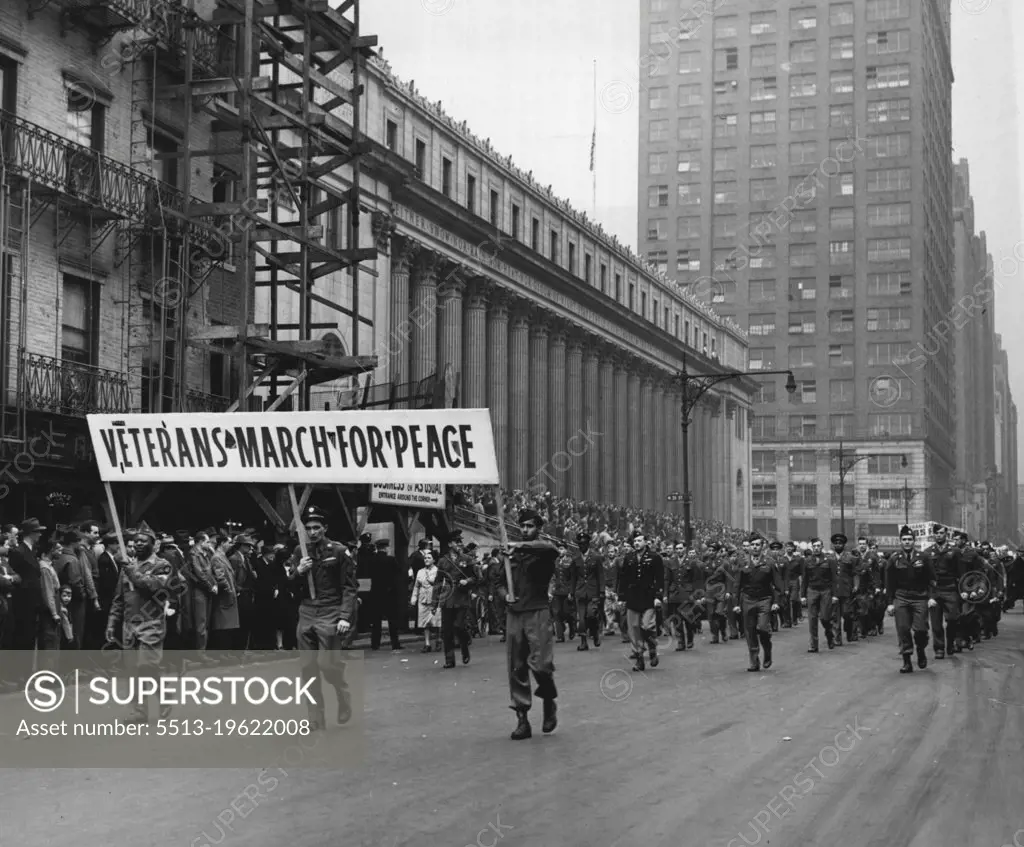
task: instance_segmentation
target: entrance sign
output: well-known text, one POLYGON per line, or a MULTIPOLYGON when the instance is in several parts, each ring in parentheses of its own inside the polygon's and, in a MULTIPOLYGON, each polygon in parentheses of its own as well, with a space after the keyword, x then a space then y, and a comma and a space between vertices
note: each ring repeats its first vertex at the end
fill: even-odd
POLYGON ((499 479, 489 409, 446 409, 436 410, 240 413, 88 415, 87 419, 100 477, 105 482, 210 482, 344 484, 498 485, 499 479))
POLYGON ((444 510, 446 503, 445 486, 438 484, 425 484, 393 483, 371 485, 370 502, 383 505, 391 505, 412 508, 444 510))

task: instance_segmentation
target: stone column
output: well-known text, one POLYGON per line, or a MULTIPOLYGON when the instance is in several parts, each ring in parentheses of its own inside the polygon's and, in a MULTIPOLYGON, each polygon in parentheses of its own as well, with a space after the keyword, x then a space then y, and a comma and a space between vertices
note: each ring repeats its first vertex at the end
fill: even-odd
POLYGON ((615 424, 614 430, 615 438, 614 446, 615 464, 615 496, 613 502, 620 505, 627 505, 629 501, 629 455, 628 451, 629 437, 629 420, 628 373, 625 360, 619 356, 614 362, 615 424))
POLYGON ((628 425, 627 433, 629 486, 627 506, 635 508, 642 506, 642 459, 640 438, 641 428, 641 379, 639 370, 631 368, 628 377, 628 399, 627 403, 628 425))
POLYGON ((564 327, 560 322, 552 325, 548 349, 548 372, 547 376, 548 396, 548 444, 552 454, 552 475, 554 479, 554 491, 560 497, 566 497, 568 476, 575 459, 568 446, 568 437, 576 433, 574 429, 567 433, 566 422, 567 403, 566 388, 566 335, 564 327), (568 459, 562 454, 568 454, 568 459))
POLYGON ((477 278, 469 284, 464 305, 464 319, 462 371, 462 401, 460 405, 465 408, 483 408, 487 406, 487 355, 488 351, 487 338, 487 302, 488 288, 486 282, 481 278, 477 278))
MULTIPOLYGON (((743 521, 738 520, 739 516, 738 490, 736 484, 737 470, 741 469, 742 463, 735 460, 736 403, 728 400, 725 424, 725 446, 728 483, 728 507, 727 525, 745 528, 743 521)), ((743 471, 744 482, 749 469, 743 471)))
POLYGON ((599 412, 598 421, 594 426, 601 434, 593 436, 597 442, 594 447, 600 455, 600 491, 599 502, 608 503, 615 503, 615 443, 616 439, 615 424, 614 366, 609 351, 605 350, 602 354, 599 365, 599 412))
MULTIPOLYGON (((583 427, 583 340, 577 335, 569 336, 566 357, 566 373, 565 386, 567 411, 565 432, 571 434, 580 431, 583 427)), ((584 500, 585 481, 583 463, 574 460, 567 473, 568 479, 568 496, 577 500, 584 500)))
POLYGON ((386 344, 382 344, 380 348, 388 358, 388 379, 392 385, 400 385, 409 382, 409 344, 412 325, 410 321, 410 268, 419 250, 419 245, 406 239, 396 243, 391 256, 391 272, 389 337, 386 344))
POLYGON ((703 487, 704 481, 704 467, 703 458, 705 450, 704 437, 704 407, 702 402, 696 405, 693 411, 690 432, 689 446, 690 452, 691 486, 693 498, 691 513, 693 517, 703 516, 706 506, 703 487))
POLYGON ((514 309, 509 326, 508 340, 509 420, 509 488, 525 491, 531 472, 530 461, 529 348, 529 332, 530 322, 528 309, 525 304, 520 304, 514 309))
MULTIPOLYGON (((666 479, 666 494, 676 491, 682 492, 681 472, 680 434, 679 415, 680 398, 677 384, 669 383, 666 389, 665 403, 666 439, 666 453, 668 457, 666 479)), ((678 513, 682 510, 680 500, 665 504, 668 512, 678 513)))
MULTIPOLYGON (((465 289, 465 283, 458 273, 449 273, 446 278, 438 287, 439 308, 438 347, 438 372, 444 374, 450 365, 455 386, 461 386, 461 372, 463 364, 463 296, 465 289)), ((460 395, 457 399, 458 406, 464 406, 464 398, 460 395)))
POLYGON ((659 380, 654 386, 652 411, 655 427, 655 432, 652 467, 653 479, 653 488, 652 507, 658 511, 666 511, 666 499, 665 481, 669 458, 665 440, 666 436, 665 419, 665 391, 664 384, 659 380))
POLYGON ((648 509, 652 508, 653 501, 654 431, 654 424, 652 412, 653 388, 653 377, 649 374, 644 374, 641 381, 640 408, 640 427, 639 431, 641 468, 640 489, 640 499, 639 504, 648 509))
POLYGON ((530 464, 529 475, 531 488, 542 492, 550 489, 551 481, 547 474, 551 473, 552 453, 560 447, 548 445, 548 351, 549 329, 542 314, 536 309, 531 316, 529 364, 529 420, 530 464))
POLYGON ((577 451, 583 454, 575 459, 583 463, 585 470, 585 500, 599 500, 600 492, 600 445, 582 436, 596 429, 600 413, 599 388, 599 352, 594 339, 591 339, 584 351, 583 364, 583 400, 584 418, 581 438, 577 439, 578 446, 577 451))
POLYGON ((412 311, 410 316, 412 333, 411 354, 411 381, 417 383, 437 372, 437 324, 436 320, 437 298, 437 277, 442 261, 440 255, 422 250, 415 265, 412 281, 412 311))
POLYGON ((498 290, 492 298, 487 316, 487 365, 486 404, 490 410, 500 477, 503 485, 507 487, 510 479, 509 454, 509 357, 509 306, 507 298, 498 290))

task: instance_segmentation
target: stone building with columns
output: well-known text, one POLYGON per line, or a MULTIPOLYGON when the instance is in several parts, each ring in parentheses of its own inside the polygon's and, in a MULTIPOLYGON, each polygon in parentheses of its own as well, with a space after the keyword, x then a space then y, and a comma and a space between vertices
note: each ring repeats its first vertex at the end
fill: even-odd
MULTIPOLYGON (((381 361, 373 380, 378 386, 415 384, 448 372, 452 405, 490 408, 504 487, 548 491, 560 496, 668 511, 682 510, 665 496, 682 488, 681 388, 675 379, 685 356, 690 374, 747 369, 747 334, 697 299, 686 294, 627 248, 460 124, 393 75, 387 63, 377 59, 368 66, 363 125, 374 146, 368 177, 376 190, 374 234, 385 255, 377 262, 378 288, 389 279, 386 315, 374 314, 374 351, 381 361)), ((695 517, 715 518, 736 526, 750 525, 750 381, 734 380, 718 386, 695 411, 691 428, 691 480, 695 517)))

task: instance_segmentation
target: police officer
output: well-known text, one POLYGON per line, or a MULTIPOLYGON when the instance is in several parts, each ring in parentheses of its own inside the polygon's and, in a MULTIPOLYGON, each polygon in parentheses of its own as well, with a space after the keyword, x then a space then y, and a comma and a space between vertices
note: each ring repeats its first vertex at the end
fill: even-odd
POLYGON ((578 552, 573 558, 570 582, 570 595, 575 597, 580 638, 579 651, 589 650, 588 632, 596 647, 601 645, 601 613, 605 599, 605 582, 604 557, 599 553, 590 549, 590 534, 581 531, 576 537, 578 552))
POLYGON ((944 659, 947 652, 951 655, 958 651, 960 608, 960 582, 965 572, 959 551, 948 545, 947 529, 940 525, 936 534, 936 543, 927 553, 935 575, 935 586, 929 602, 929 611, 935 659, 944 659))
POLYGON ((900 673, 913 673, 911 657, 916 644, 918 666, 922 669, 927 667, 926 649, 928 642, 928 607, 937 605, 935 600, 929 597, 935 592, 935 576, 929 559, 915 548, 915 537, 910 527, 905 525, 900 530, 901 549, 896 552, 888 564, 886 571, 886 594, 888 601, 887 615, 895 617, 895 621, 903 663, 900 673))
POLYGON ((829 649, 833 649, 835 645, 832 620, 832 598, 837 580, 837 570, 836 563, 827 559, 823 551, 823 543, 818 537, 811 541, 811 550, 804 558, 801 580, 801 603, 808 611, 810 642, 808 652, 813 653, 819 652, 819 637, 818 626, 820 621, 825 632, 829 649))
POLYGON ((326 729, 326 722, 321 677, 335 689, 337 703, 337 722, 342 725, 351 719, 352 710, 344 674, 345 664, 341 659, 341 648, 344 637, 351 629, 356 610, 359 586, 356 576, 356 562, 345 546, 326 537, 327 519, 317 507, 309 507, 302 518, 307 540, 306 556, 302 555, 301 547, 295 548, 287 568, 287 575, 300 602, 297 637, 302 677, 312 681, 309 689, 313 702, 309 707, 309 718, 312 729, 326 729))
POLYGON ((763 650, 763 667, 768 670, 772 665, 771 613, 779 611, 779 600, 785 595, 779 569, 764 554, 764 540, 756 533, 749 538, 749 554, 737 570, 736 604, 733 610, 743 620, 750 660, 749 672, 761 671, 760 650, 763 650))
POLYGON ((836 583, 833 601, 833 626, 837 646, 842 646, 844 631, 848 642, 857 641, 853 600, 857 587, 857 558, 855 554, 844 549, 848 541, 846 534, 836 533, 831 536, 833 551, 828 554, 828 559, 836 565, 836 583))
MULTIPOLYGON (((531 705, 530 675, 532 671, 536 686, 536 694, 543 702, 543 733, 550 733, 557 727, 556 688, 554 680, 553 646, 548 591, 558 554, 555 546, 538 537, 544 521, 537 512, 527 509, 519 513, 519 521, 524 541, 514 545, 505 553, 511 557, 510 564, 514 595, 508 603, 506 624, 508 669, 512 708, 516 712, 518 723, 511 735, 512 740, 523 740, 533 736, 528 716, 531 705)), ((507 583, 496 588, 503 600, 507 600, 507 583)))

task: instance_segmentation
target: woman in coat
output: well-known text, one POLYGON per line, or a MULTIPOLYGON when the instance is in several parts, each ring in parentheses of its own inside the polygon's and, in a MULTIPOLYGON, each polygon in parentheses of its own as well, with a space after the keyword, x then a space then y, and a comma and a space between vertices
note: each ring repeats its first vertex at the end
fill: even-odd
POLYGON ((211 651, 214 657, 222 662, 229 659, 240 624, 234 570, 228 558, 228 551, 231 541, 227 536, 219 535, 215 537, 215 547, 210 562, 213 577, 217 585, 217 594, 212 596, 214 603, 210 619, 211 639, 211 651))
POLYGON ((430 549, 424 549, 422 553, 424 565, 416 574, 412 593, 411 604, 417 609, 417 625, 425 632, 425 645, 420 652, 427 653, 432 652, 433 630, 440 626, 440 615, 436 595, 436 584, 438 573, 438 569, 430 549))

